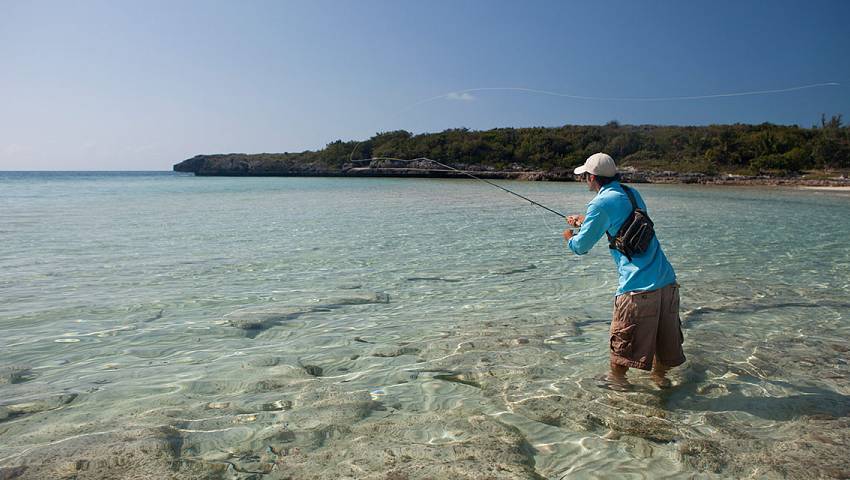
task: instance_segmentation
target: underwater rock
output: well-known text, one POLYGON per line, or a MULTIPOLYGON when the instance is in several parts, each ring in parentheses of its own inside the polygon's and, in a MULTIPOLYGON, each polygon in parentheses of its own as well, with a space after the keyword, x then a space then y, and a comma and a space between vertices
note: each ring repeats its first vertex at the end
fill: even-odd
MULTIPOLYGON (((109 432, 78 436, 33 449, 16 459, 17 466, 12 468, 14 476, 7 476, 17 480, 72 479, 80 480, 118 478, 126 479, 165 478, 176 480, 196 480, 222 477, 215 474, 215 468, 210 464, 199 459, 181 457, 181 438, 178 431, 168 426, 156 429, 128 429, 122 433, 109 432)), ((10 475, 10 469, 6 469, 6 475, 10 475)))
POLYGON ((457 383, 477 388, 481 388, 480 384, 471 378, 473 376, 468 374, 458 373, 460 374, 442 374, 434 375, 433 378, 436 379, 450 382, 457 383))
POLYGON ((242 453, 233 458, 225 461, 226 469, 236 473, 235 478, 244 479, 254 479, 259 480, 263 476, 271 473, 276 467, 277 456, 265 454, 261 455, 246 453, 242 453), (245 476, 237 474, 244 474, 245 476))
POLYGON ((277 311, 254 311, 248 310, 232 312, 224 317, 228 325, 244 330, 264 330, 290 320, 296 319, 300 316, 310 312, 310 309, 288 307, 290 308, 282 308, 277 311))
POLYGON ((276 448, 284 445, 288 448, 313 449, 318 448, 336 438, 346 438, 352 425, 367 417, 379 406, 365 390, 353 392, 345 391, 336 386, 324 386, 317 384, 315 387, 302 391, 289 400, 280 402, 281 411, 278 415, 275 428, 266 430, 255 440, 266 445, 271 445, 276 448))
POLYGON ((378 349, 372 352, 372 357, 395 357, 405 355, 415 355, 419 353, 421 349, 407 346, 403 346, 401 347, 394 347, 378 349))
POLYGON ((515 413, 548 425, 564 428, 568 430, 595 432, 600 436, 635 436, 653 442, 668 443, 682 437, 675 419, 670 419, 661 397, 653 393, 621 393, 603 389, 590 380, 580 382, 579 388, 572 388, 571 384, 566 383, 556 392, 546 389, 539 390, 528 376, 505 376, 501 384, 496 380, 488 381, 486 392, 491 395, 506 391, 515 393, 506 398, 515 413))
POLYGON ((537 268, 535 264, 529 264, 528 266, 522 267, 505 270, 494 272, 498 275, 510 275, 527 272, 533 270, 537 268))
POLYGON ((158 320, 162 318, 164 313, 164 309, 160 309, 156 314, 151 317, 144 320, 144 322, 152 322, 158 320))
POLYGON ((282 400, 274 402, 262 404, 259 408, 262 411, 272 411, 291 410, 293 405, 292 401, 288 400, 282 400))
POLYGON ((341 306, 352 305, 357 305, 375 303, 389 303, 390 299, 389 294, 381 292, 369 292, 354 296, 348 296, 339 298, 331 299, 322 307, 327 308, 337 308, 341 306))
POLYGON ((850 471, 850 458, 845 454, 850 444, 850 419, 780 423, 772 430, 769 438, 737 438, 724 434, 718 435, 711 439, 686 439, 680 445, 679 450, 682 461, 698 471, 705 471, 738 478, 749 477, 803 479, 815 478, 834 479, 848 478, 850 471))
POLYGON ((26 471, 27 467, 23 466, 18 466, 14 467, 0 467, 0 480, 10 480, 20 478, 22 478, 23 473, 26 471))
POLYGON ((368 420, 354 424, 346 437, 333 438, 317 450, 286 457, 287 474, 299 479, 353 478, 369 480, 451 478, 471 478, 501 480, 544 479, 535 471, 534 450, 516 428, 505 425, 489 416, 467 415, 440 413, 405 415, 403 419, 368 420))
POLYGON ((306 372, 310 375, 316 377, 321 377, 323 374, 323 368, 315 365, 304 365, 303 367, 306 372))
MULTIPOLYGON (((850 376, 848 366, 835 361, 838 356, 830 346, 834 338, 816 335, 810 336, 782 335, 775 337, 756 336, 744 331, 749 325, 737 325, 735 329, 714 328, 713 319, 707 316, 700 319, 686 349, 690 362, 672 373, 680 378, 663 405, 674 415, 701 416, 701 425, 711 431, 709 438, 702 429, 693 432, 682 426, 682 440, 678 447, 682 463, 696 471, 720 475, 727 478, 850 478, 850 458, 845 454, 850 445, 850 398, 847 381, 850 376)), ((763 304, 770 305, 772 301, 762 300, 763 304)))
POLYGON ((709 472, 718 474, 722 473, 729 461, 723 449, 720 447, 719 442, 708 439, 686 439, 679 444, 678 450, 681 456, 680 460, 688 464, 696 470, 704 472, 709 472))
POLYGON ((281 362, 281 358, 276 356, 269 356, 264 355, 260 356, 252 357, 243 363, 243 367, 272 367, 276 366, 281 362))
POLYGON ((452 283, 460 282, 461 280, 459 279, 439 277, 409 277, 405 279, 408 281, 438 281, 452 283))
POLYGON ((298 318, 306 314, 327 312, 350 305, 375 304, 389 303, 390 299, 389 294, 381 292, 366 292, 359 295, 328 299, 321 304, 303 307, 283 306, 276 309, 269 306, 264 306, 256 309, 252 308, 244 309, 229 313, 223 317, 227 325, 246 331, 247 335, 252 337, 267 329, 298 318))
POLYGON ((655 417, 647 416, 608 415, 602 416, 589 411, 589 419, 614 431, 622 434, 631 435, 657 442, 665 443, 674 441, 678 436, 678 431, 676 427, 672 422, 655 417))
POLYGON ((8 365, 4 366, 0 366, 0 385, 18 383, 24 379, 30 372, 29 367, 18 365, 8 365))
POLYGON ((8 404, 4 406, 9 413, 14 415, 31 414, 55 409, 63 406, 71 402, 77 397, 77 393, 65 393, 54 395, 25 402, 13 404, 8 404))

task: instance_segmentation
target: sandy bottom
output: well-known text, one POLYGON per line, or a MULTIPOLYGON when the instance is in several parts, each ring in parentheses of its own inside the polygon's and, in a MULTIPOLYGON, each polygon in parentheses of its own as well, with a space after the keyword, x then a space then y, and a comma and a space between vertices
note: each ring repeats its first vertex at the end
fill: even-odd
MULTIPOLYGON (((618 278, 604 239, 587 256, 572 256, 562 242, 563 223, 480 182, 286 178, 252 179, 87 174, 85 180, 62 175, 0 183, 0 221, 4 248, 0 260, 0 479, 338 480, 721 479, 850 479, 850 252, 841 240, 850 237, 849 194, 774 188, 726 188, 641 185, 666 253, 676 267, 686 363, 670 372, 671 388, 658 389, 645 372, 629 371, 629 387, 606 382, 613 296, 618 278), (800 222, 777 221, 777 213, 805 220, 805 245, 799 244, 800 222), (735 213, 718 228, 718 211, 735 213)), ((541 182, 510 187, 569 212, 580 211, 592 196, 583 186, 541 182)))

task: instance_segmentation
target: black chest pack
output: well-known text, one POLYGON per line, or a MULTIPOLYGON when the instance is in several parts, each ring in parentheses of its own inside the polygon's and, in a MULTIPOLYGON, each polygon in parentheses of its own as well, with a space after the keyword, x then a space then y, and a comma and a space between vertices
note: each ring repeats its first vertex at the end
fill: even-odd
POLYGON ((632 257, 644 253, 649 249, 650 243, 654 235, 654 225, 645 210, 638 208, 633 191, 628 187, 622 184, 622 187, 629 199, 632 206, 632 212, 622 225, 616 236, 612 237, 609 233, 606 232, 609 242, 609 248, 616 250, 625 255, 631 263, 632 257))

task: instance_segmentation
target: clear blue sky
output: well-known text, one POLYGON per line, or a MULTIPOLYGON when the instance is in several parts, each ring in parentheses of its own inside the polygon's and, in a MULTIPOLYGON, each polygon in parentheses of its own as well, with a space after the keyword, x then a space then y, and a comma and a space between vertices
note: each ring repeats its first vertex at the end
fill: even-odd
POLYGON ((824 114, 850 113, 850 1, 623 1, 619 2, 373 1, 58 1, 0 1, 0 170, 163 170, 197 153, 298 151, 319 148, 336 139, 363 139, 379 131, 403 128, 418 133, 463 126, 473 128, 599 124, 612 120, 635 124, 779 123, 812 126, 824 114), (512 91, 480 91, 410 106, 437 95, 479 87, 521 87, 597 97, 670 97, 786 88, 823 82, 842 84, 777 94, 681 101, 644 102, 607 100, 579 100, 512 91))

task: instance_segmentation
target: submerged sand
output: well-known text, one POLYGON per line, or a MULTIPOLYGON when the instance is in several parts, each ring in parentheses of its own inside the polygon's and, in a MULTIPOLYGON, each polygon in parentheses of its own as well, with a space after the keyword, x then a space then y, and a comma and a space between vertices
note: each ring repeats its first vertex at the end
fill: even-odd
MULTIPOLYGON (((0 218, 9 252, 30 252, 0 258, 0 331, 0 479, 355 479, 786 478, 850 478, 850 273, 850 253, 841 239, 850 235, 846 195, 767 188, 729 189, 640 186, 682 285, 682 315, 687 363, 671 372, 672 388, 660 391, 642 372, 629 372, 633 387, 618 391, 606 383, 610 317, 616 278, 604 240, 590 256, 573 257, 562 243, 562 225, 527 205, 499 204, 503 194, 479 183, 278 179, 205 179, 178 177, 165 181, 106 176, 100 179, 11 186, 0 218), (778 211, 786 218, 805 218, 805 243, 800 243, 800 222, 776 222, 778 211)), ((579 185, 527 184, 521 191, 550 205, 582 210, 591 195, 579 185)))
MULTIPOLYGON (((61 408, 72 410, 86 395, 5 407, 14 414, 12 421, 0 424, 5 438, 14 438, 16 431, 38 445, 2 459, 0 479, 74 478, 79 479, 133 478, 216 479, 512 479, 559 478, 570 471, 571 456, 584 469, 596 469, 602 475, 620 461, 646 461, 657 470, 688 468, 682 476, 700 472, 706 477, 845 478, 850 469, 850 395, 850 370, 846 340, 826 337, 774 338, 740 344, 754 326, 745 321, 737 334, 714 328, 717 318, 731 314, 757 316, 790 306, 802 309, 849 309, 849 305, 820 298, 790 302, 742 300, 688 310, 684 315, 689 361, 671 374, 674 388, 659 390, 641 372, 631 372, 632 386, 624 391, 614 390, 600 377, 573 376, 575 360, 559 351, 564 342, 579 340, 588 330, 605 329, 605 320, 549 318, 509 322, 487 321, 462 324, 436 338, 387 342, 375 337, 350 336, 337 361, 312 366, 278 353, 246 357, 237 378, 201 378, 194 382, 189 403, 163 404, 154 410, 128 412, 94 431, 71 436, 62 433, 71 424, 33 430, 20 420, 61 408), (369 371, 395 365, 385 387, 371 392, 357 387, 357 378, 369 371), (587 458, 587 449, 605 452, 606 443, 624 450, 619 454, 587 458), (539 458, 560 449, 566 463, 540 464, 539 458), (810 386, 792 385, 781 378, 815 379, 810 386), (434 402, 455 402, 434 408, 420 402, 423 396, 434 402), (553 442, 529 440, 532 431, 540 439, 550 430, 553 442), (557 440, 559 432, 575 432, 575 440, 557 440), (66 439, 49 442, 50 430, 66 439)), ((246 311, 229 316, 225 327, 258 338, 285 327, 291 309, 246 311), (255 322, 262 314, 274 319, 274 323, 255 322)), ((351 297, 347 301, 385 301, 385 296, 371 294, 351 297)))

